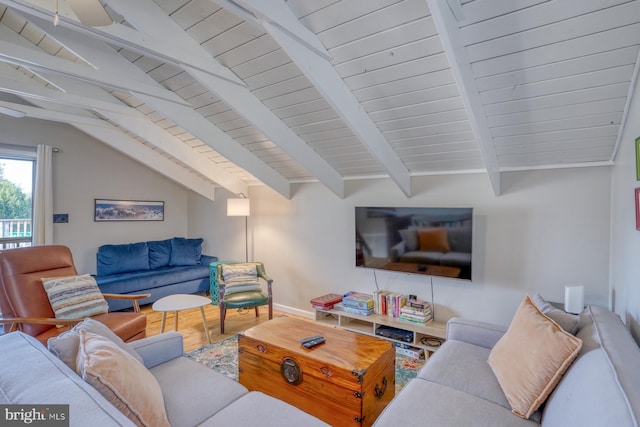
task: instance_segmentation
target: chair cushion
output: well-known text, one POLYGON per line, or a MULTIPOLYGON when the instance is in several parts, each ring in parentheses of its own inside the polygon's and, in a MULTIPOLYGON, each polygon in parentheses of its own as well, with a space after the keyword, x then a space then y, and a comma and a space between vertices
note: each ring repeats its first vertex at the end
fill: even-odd
POLYGON ((260 292, 262 289, 260 285, 256 282, 252 283, 245 283, 234 285, 229 285, 225 286, 224 291, 225 296, 235 293, 244 292, 256 291, 260 292))
POLYGON ((47 278, 42 278, 44 288, 47 294, 56 318, 63 319, 77 319, 107 312, 108 306, 93 277, 88 275, 47 278))
POLYGON ((261 305, 266 305, 268 302, 268 296, 262 292, 252 291, 254 292, 245 292, 232 294, 227 296, 225 294, 224 303, 227 308, 240 308, 251 307, 261 305))
POLYGON ((149 248, 146 242, 115 245, 104 245, 99 247, 97 255, 97 275, 101 276, 134 271, 149 270, 149 248))
POLYGON ((507 331, 490 352, 488 362, 496 376, 512 408, 513 413, 523 418, 529 418, 553 390, 576 357, 582 345, 582 341, 564 330, 541 312, 527 295, 519 307, 507 331))
POLYGON ((200 265, 203 239, 202 238, 192 239, 174 237, 171 241, 171 253, 169 265, 171 266, 200 265))
POLYGON ((83 330, 79 331, 80 341, 76 366, 76 370, 80 376, 97 390, 111 403, 133 422, 140 426, 169 426, 165 409, 162 391, 156 379, 143 365, 107 338, 83 330))

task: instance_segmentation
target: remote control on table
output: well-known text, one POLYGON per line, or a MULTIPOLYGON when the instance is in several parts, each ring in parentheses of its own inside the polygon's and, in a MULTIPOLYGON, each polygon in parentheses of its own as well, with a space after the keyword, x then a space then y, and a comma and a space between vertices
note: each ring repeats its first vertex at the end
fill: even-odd
POLYGON ((303 344, 307 342, 313 341, 324 337, 320 336, 322 335, 317 335, 315 336, 307 337, 300 340, 300 343, 303 344))
POLYGON ((325 338, 321 337, 314 340, 306 342, 302 344, 305 348, 309 349, 325 342, 325 338))

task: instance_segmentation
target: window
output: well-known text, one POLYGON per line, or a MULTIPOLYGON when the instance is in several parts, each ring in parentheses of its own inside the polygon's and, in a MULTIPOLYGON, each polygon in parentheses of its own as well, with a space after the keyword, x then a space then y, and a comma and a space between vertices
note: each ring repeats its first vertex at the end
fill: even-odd
POLYGON ((0 248, 4 249, 25 246, 31 246, 32 238, 32 227, 33 213, 32 203, 35 151, 9 150, 0 146, 0 248))

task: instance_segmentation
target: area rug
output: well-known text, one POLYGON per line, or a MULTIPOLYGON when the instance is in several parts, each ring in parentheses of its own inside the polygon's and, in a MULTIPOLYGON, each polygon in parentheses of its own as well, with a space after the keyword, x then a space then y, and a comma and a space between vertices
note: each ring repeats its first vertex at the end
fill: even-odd
MULTIPOLYGON (((238 337, 237 335, 206 346, 187 353, 186 356, 234 380, 238 381, 238 337)), ((396 353, 396 395, 408 381, 416 376, 419 370, 424 366, 425 360, 416 360, 396 353)))

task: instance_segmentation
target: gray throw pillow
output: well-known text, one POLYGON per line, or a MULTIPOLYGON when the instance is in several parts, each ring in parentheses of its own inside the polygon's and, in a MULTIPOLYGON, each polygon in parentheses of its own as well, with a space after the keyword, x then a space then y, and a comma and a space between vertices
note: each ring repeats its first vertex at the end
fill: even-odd
POLYGON ((402 239, 408 251, 417 251, 419 247, 418 232, 416 229, 404 229, 399 231, 402 239))
POLYGON ((565 312, 565 311, 555 308, 545 300, 537 293, 533 295, 532 299, 534 303, 541 312, 559 325, 565 331, 575 335, 578 329, 579 323, 579 316, 565 312))
POLYGON ((79 331, 81 330, 102 336, 112 341, 141 363, 143 363, 141 356, 104 324, 91 318, 87 318, 73 327, 72 329, 48 340, 47 344, 49 351, 61 360, 75 372, 76 366, 76 359, 79 347, 79 331))

